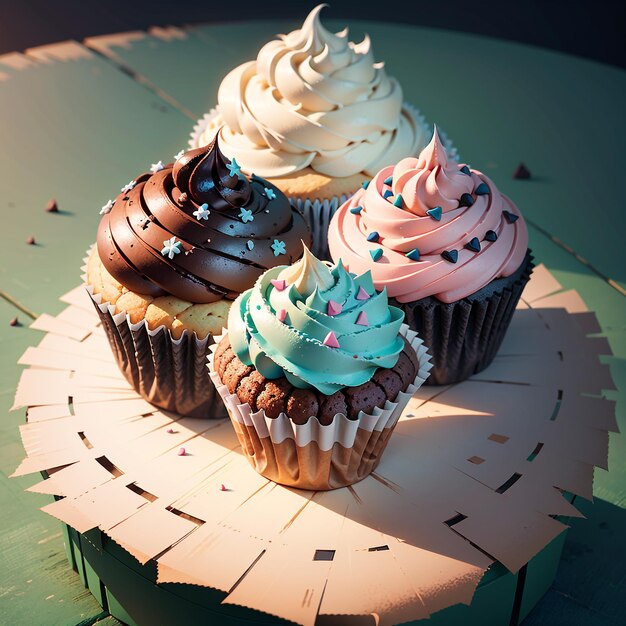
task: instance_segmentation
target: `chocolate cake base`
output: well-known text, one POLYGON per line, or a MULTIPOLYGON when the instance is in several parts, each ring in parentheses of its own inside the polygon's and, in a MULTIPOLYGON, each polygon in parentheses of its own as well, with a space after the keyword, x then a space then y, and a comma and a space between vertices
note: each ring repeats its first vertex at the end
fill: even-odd
POLYGON ((419 368, 416 354, 407 341, 395 366, 389 369, 379 368, 370 381, 356 387, 347 387, 328 397, 314 389, 300 389, 295 387, 284 377, 272 380, 267 379, 251 366, 247 366, 236 356, 231 347, 229 337, 225 336, 217 347, 214 357, 214 369, 231 394, 236 394, 240 402, 249 404, 253 412, 264 410, 267 417, 276 418, 283 412, 296 424, 304 424, 312 417, 316 417, 322 425, 329 425, 337 414, 342 414, 355 421, 361 411, 369 414, 376 408, 382 408, 388 400, 393 402, 400 391, 405 390, 415 379, 419 368))

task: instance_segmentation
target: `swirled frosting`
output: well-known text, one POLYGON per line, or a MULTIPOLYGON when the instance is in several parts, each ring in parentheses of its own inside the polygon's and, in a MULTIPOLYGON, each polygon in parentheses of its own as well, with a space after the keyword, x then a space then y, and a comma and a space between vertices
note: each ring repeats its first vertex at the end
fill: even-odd
MULTIPOLYGON (((268 43, 258 53, 257 59, 238 66, 225 77, 218 91, 218 107, 224 126, 221 131, 225 152, 236 155, 245 170, 269 177, 285 176, 309 167, 318 173, 333 177, 345 177, 363 172, 371 176, 383 166, 419 152, 426 142, 423 125, 402 103, 402 89, 396 80, 387 76, 383 63, 374 62, 369 36, 358 44, 348 41, 348 29, 334 34, 325 29, 318 16, 325 5, 319 5, 311 11, 301 28, 268 43)), ((214 130, 208 128, 199 140, 205 143, 211 140, 214 130)))
POLYGON ((208 303, 224 298, 233 299, 253 285, 265 270, 279 263, 291 263, 299 258, 310 235, 303 218, 279 189, 263 179, 253 176, 251 181, 240 171, 236 160, 230 161, 221 153, 216 139, 211 145, 182 154, 172 165, 154 164, 153 172, 143 174, 126 185, 114 201, 104 207, 97 238, 98 254, 107 271, 128 289, 137 293, 158 296, 170 294, 191 303, 208 303))
POLYGON ((357 386, 370 380, 379 367, 390 368, 395 366, 404 343, 399 331, 404 315, 400 309, 389 305, 385 290, 375 291, 369 271, 359 277, 348 273, 342 264, 332 266, 317 259, 305 248, 303 258, 291 267, 276 267, 265 273, 252 288, 241 295, 231 307, 228 323, 230 343, 235 353, 244 364, 253 366, 269 380, 284 376, 297 388, 315 388, 328 396, 347 386, 357 386))
POLYGON ((361 189, 336 212, 329 229, 329 247, 333 260, 342 259, 355 273, 371 270, 376 288, 386 287, 389 294, 401 302, 412 302, 432 295, 446 303, 454 302, 475 293, 498 277, 509 276, 519 268, 527 253, 528 237, 526 225, 517 207, 481 172, 448 160, 436 129, 431 142, 417 158, 405 158, 395 165, 384 168, 374 177, 366 189, 361 189))

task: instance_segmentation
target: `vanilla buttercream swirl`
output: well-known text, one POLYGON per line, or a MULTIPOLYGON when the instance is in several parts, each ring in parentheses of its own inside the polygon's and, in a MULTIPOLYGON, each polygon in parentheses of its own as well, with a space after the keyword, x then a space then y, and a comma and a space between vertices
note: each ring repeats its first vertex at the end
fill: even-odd
POLYGON ((261 276, 253 288, 242 294, 231 307, 228 323, 230 343, 235 353, 244 364, 253 366, 268 379, 285 377, 297 388, 315 388, 328 396, 347 386, 357 386, 370 380, 378 368, 394 367, 405 343, 399 333, 404 314, 400 309, 389 305, 386 290, 376 291, 369 272, 359 276, 352 275, 340 263, 333 266, 318 260, 305 248, 303 259, 291 267, 274 267, 261 276))
MULTIPOLYGON (((238 66, 223 79, 218 92, 220 120, 224 122, 221 135, 225 152, 236 156, 245 170, 267 177, 285 176, 308 167, 326 176, 343 177, 364 172, 371 176, 382 167, 409 155, 417 154, 425 143, 423 126, 402 103, 402 89, 397 81, 386 74, 383 63, 375 63, 368 35, 359 44, 348 41, 348 29, 333 34, 322 26, 318 15, 325 5, 319 5, 311 11, 301 28, 268 43, 258 53, 257 59, 238 66)), ((200 138, 200 144, 211 142, 214 130, 209 127, 200 138)))
POLYGON ((386 287, 389 294, 401 302, 412 302, 432 295, 446 303, 457 301, 476 292, 497 278, 511 275, 519 268, 526 255, 528 243, 527 227, 519 210, 495 185, 485 174, 448 160, 436 128, 431 141, 418 158, 405 158, 395 165, 384 168, 375 176, 366 188, 359 191, 338 209, 329 227, 329 248, 333 259, 341 259, 355 272, 371 270, 376 288, 386 287))

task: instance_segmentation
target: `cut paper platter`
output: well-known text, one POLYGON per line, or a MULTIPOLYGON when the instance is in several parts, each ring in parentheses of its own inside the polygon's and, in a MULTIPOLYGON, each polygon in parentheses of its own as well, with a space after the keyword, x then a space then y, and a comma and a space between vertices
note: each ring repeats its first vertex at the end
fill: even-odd
POLYGON ((591 500, 594 466, 607 468, 608 432, 616 430, 614 404, 601 395, 613 386, 608 369, 598 358, 610 352, 594 317, 575 291, 564 291, 544 266, 537 266, 500 351, 491 367, 463 383, 441 387, 422 387, 411 400, 374 475, 350 487, 329 492, 302 491, 279 486, 256 474, 243 456, 229 420, 195 420, 161 412, 137 396, 117 369, 95 311, 81 286, 61 298, 69 306, 56 317, 42 315, 32 326, 46 333, 38 347, 29 348, 19 362, 26 366, 18 386, 14 408, 27 407, 27 421, 21 428, 26 456, 14 475, 43 472, 49 477, 30 489, 58 497, 43 509, 80 533, 98 529, 141 564, 156 564, 159 584, 180 583, 220 591, 217 610, 225 618, 240 606, 266 615, 309 626, 322 619, 334 624, 378 623, 382 626, 424 619, 452 605, 469 604, 486 570, 496 565, 515 573, 568 528, 560 519, 580 515, 568 494, 591 500))

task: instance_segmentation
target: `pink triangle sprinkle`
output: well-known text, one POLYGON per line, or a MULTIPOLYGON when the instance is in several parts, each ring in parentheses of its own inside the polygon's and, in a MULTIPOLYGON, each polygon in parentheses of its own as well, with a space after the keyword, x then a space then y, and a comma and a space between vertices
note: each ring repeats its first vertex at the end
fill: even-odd
POLYGON ((287 313, 285 309, 280 309, 277 315, 277 319, 281 322, 285 322, 284 321, 286 317, 287 313))
POLYGON ((358 316, 356 322, 357 325, 368 326, 369 326, 369 323, 368 318, 365 311, 361 311, 358 316))
POLYGON ((228 490, 225 486, 224 484, 221 484, 220 490, 223 492, 228 490))
POLYGON ((166 432, 169 434, 174 434, 174 432, 175 432, 173 428, 168 428, 166 432))
POLYGON ((360 286, 357 294, 356 297, 357 300, 368 300, 371 296, 366 292, 362 286, 360 286))
POLYGON ((333 348, 340 348, 340 345, 338 341, 334 332, 330 331, 325 338, 323 342, 323 345, 333 348))
POLYGON ((331 300, 328 301, 327 308, 327 314, 330 316, 334 316, 339 315, 342 311, 342 304, 338 303, 331 299, 331 300))
POLYGON ((184 447, 181 447, 178 452, 178 456, 186 456, 186 451, 184 447))
POLYGON ((286 284, 285 280, 272 279, 270 282, 278 291, 282 291, 286 288, 286 284))

